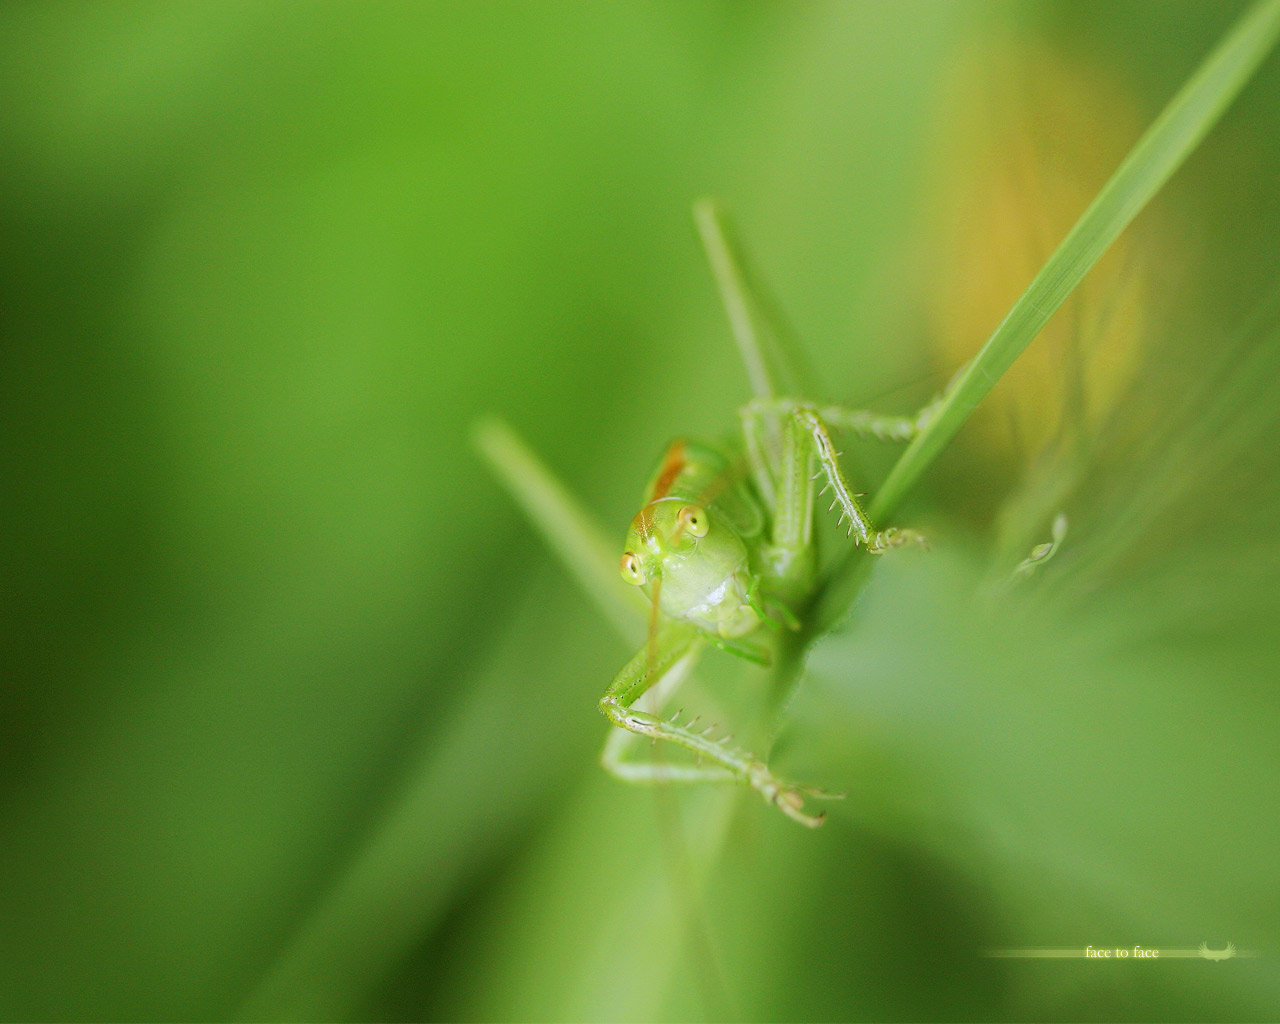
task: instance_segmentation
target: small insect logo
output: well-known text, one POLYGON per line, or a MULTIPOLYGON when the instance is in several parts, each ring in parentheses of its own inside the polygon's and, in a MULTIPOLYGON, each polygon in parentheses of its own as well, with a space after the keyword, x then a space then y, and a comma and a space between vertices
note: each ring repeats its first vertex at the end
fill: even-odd
POLYGON ((1220 950, 1210 949, 1205 942, 1201 942, 1198 951, 1200 956, 1205 959, 1215 961, 1222 961, 1233 957, 1237 955, 1236 949, 1233 943, 1229 943, 1224 949, 1220 950))

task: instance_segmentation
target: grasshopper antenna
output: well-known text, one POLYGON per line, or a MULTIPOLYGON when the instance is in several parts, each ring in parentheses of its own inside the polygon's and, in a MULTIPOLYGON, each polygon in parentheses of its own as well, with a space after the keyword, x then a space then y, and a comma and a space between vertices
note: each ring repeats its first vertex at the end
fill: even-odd
POLYGON ((646 646, 648 654, 648 671, 651 673, 656 670, 657 662, 657 639, 659 627, 660 611, 660 594, 662 579, 661 575, 655 575, 651 585, 651 604, 649 616, 646 646))

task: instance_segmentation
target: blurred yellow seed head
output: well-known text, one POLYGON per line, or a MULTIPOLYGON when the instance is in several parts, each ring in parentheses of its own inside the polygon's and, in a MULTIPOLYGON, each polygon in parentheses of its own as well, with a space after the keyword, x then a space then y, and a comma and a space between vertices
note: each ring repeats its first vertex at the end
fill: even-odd
MULTIPOLYGON (((1041 45, 1021 41, 984 44, 965 53, 947 80, 939 120, 939 183, 930 192, 936 204, 929 217, 936 259, 926 323, 942 366, 956 368, 974 355, 1123 158, 1142 130, 1134 103, 1119 85, 1041 45)), ((1071 446, 1092 439, 1131 381, 1143 355, 1145 290, 1141 246, 1130 231, 1122 235, 992 392, 964 431, 967 450, 1010 469, 1025 465, 1050 446, 1071 446)))

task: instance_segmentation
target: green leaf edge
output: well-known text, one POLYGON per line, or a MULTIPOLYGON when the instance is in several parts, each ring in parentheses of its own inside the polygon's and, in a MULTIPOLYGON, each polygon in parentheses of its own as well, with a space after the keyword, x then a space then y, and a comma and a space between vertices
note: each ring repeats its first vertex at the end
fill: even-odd
POLYGON ((1280 0, 1261 0, 1245 12, 1145 132, 944 397, 940 407, 898 460, 868 510, 873 523, 885 523, 912 487, 1111 244, 1198 145, 1268 55, 1280 33, 1280 0))

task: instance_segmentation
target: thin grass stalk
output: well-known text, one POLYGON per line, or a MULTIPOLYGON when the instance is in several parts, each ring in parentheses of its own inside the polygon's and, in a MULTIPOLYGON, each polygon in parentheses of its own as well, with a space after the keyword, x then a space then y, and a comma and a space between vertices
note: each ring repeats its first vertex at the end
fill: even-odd
POLYGON ((903 498, 1114 240, 1152 198, 1202 140, 1264 60, 1280 34, 1280 0, 1261 0, 1242 16, 1150 126, 1010 310, 944 398, 938 410, 900 458, 870 505, 871 520, 879 524, 888 520, 903 498))

